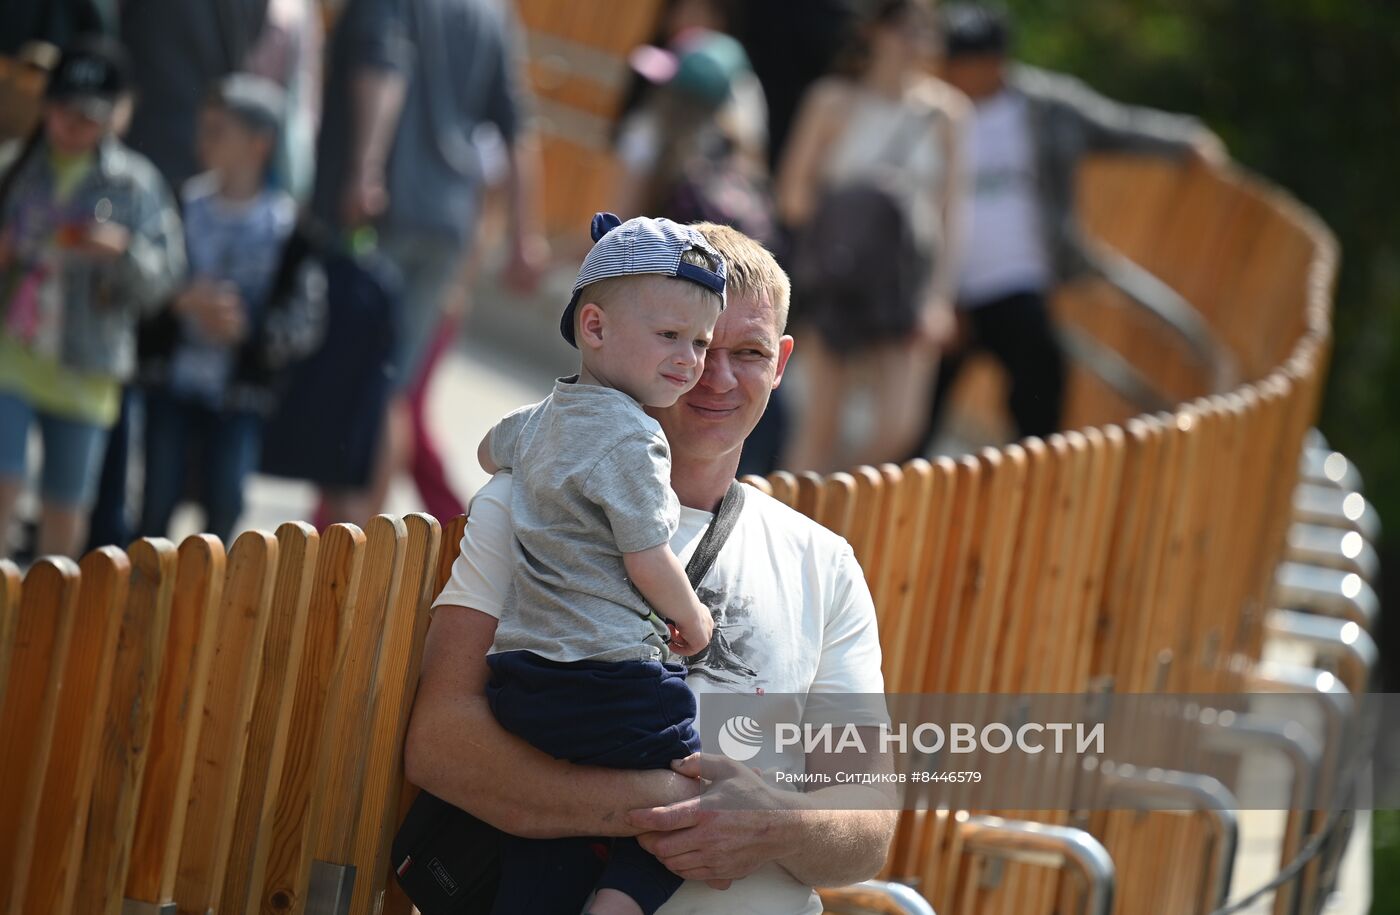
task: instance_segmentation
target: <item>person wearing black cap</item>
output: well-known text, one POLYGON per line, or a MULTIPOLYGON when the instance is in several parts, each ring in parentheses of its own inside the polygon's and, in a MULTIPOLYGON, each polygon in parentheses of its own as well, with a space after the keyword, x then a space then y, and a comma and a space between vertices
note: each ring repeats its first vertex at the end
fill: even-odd
POLYGON ((945 355, 940 366, 928 419, 914 456, 925 454, 937 433, 948 392, 966 358, 973 350, 987 351, 1002 363, 1011 378, 1007 403, 1020 435, 1046 436, 1060 428, 1066 370, 1046 306, 1053 288, 1097 270, 1074 210, 1074 177, 1083 158, 1095 152, 1121 152, 1180 158, 1223 158, 1221 143, 1195 119, 1112 102, 1074 78, 1013 63, 1011 26, 1005 14, 993 6, 959 3, 943 7, 944 78, 974 101, 974 113, 967 137, 973 179, 964 217, 968 240, 958 282, 957 305, 963 348, 945 355))
POLYGON ((0 149, 0 395, 0 532, 7 532, 26 474, 26 445, 30 426, 38 425, 45 443, 37 553, 75 554, 83 543, 86 513, 94 498, 106 437, 118 414, 122 384, 135 370, 136 320, 161 305, 185 270, 179 219, 161 178, 149 161, 122 145, 112 131, 129 99, 126 54, 109 38, 83 38, 67 47, 47 87, 42 121, 27 142, 0 149))
POLYGON ((173 513, 181 499, 194 447, 203 470, 200 503, 206 516, 204 529, 229 543, 242 508, 245 479, 258 463, 263 417, 273 408, 275 380, 293 359, 306 355, 317 344, 325 306, 323 273, 314 258, 301 258, 285 288, 277 288, 278 269, 297 221, 297 205, 290 193, 269 180, 284 115, 285 93, 275 82, 246 73, 237 73, 221 79, 207 97, 199 121, 198 146, 205 172, 188 181, 183 190, 183 209, 191 278, 174 298, 173 307, 142 327, 141 378, 145 386, 145 483, 139 535, 165 536, 173 513))

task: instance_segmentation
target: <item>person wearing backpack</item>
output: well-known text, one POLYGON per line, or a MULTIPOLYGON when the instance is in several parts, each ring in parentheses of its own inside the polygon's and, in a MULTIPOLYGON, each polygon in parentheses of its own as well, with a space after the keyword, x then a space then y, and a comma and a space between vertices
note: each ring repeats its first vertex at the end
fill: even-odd
POLYGON ((952 330, 952 280, 956 275, 959 201, 964 191, 959 151, 969 103, 958 92, 927 75, 925 66, 934 38, 932 13, 917 0, 884 0, 861 26, 859 47, 848 54, 845 72, 814 84, 804 101, 776 180, 779 216, 795 232, 788 262, 793 277, 795 317, 805 352, 802 365, 805 388, 794 437, 782 466, 790 470, 829 471, 860 463, 876 464, 904 456, 918 433, 938 348, 952 330), (869 375, 873 426, 866 440, 850 451, 842 448, 841 420, 858 376, 869 375))

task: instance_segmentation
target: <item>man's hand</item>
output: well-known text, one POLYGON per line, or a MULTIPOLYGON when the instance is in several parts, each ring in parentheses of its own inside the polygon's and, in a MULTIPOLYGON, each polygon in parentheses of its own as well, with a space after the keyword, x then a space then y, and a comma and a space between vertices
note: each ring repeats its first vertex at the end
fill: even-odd
POLYGON ((754 771, 721 755, 702 753, 672 763, 676 773, 710 782, 706 792, 695 798, 666 806, 631 811, 627 816, 628 825, 647 831, 638 836, 639 843, 673 872, 686 879, 704 880, 717 889, 726 889, 733 880, 747 877, 762 866, 791 852, 787 826, 789 818, 774 813, 786 809, 778 792, 765 784, 754 771))
POLYGON ((1198 164, 1211 167, 1219 167, 1229 163, 1230 159, 1228 150, 1221 138, 1212 132, 1208 131, 1202 131, 1192 142, 1191 153, 1192 159, 1198 164))
POLYGON ((525 295, 535 291, 548 265, 550 254, 550 245, 542 234, 532 233, 512 242, 507 260, 502 269, 502 280, 508 289, 518 294, 525 295))
POLYGON ((959 322, 955 308, 945 299, 938 297, 928 300, 920 312, 914 335, 914 341, 942 351, 953 348, 957 341, 959 330, 959 322))
POLYGON ((92 223, 76 247, 79 253, 91 259, 101 261, 112 261, 124 254, 130 245, 131 233, 125 226, 110 222, 92 223))
POLYGON ((352 169, 342 200, 342 218, 347 226, 356 227, 369 223, 387 210, 389 199, 383 168, 366 165, 352 169))

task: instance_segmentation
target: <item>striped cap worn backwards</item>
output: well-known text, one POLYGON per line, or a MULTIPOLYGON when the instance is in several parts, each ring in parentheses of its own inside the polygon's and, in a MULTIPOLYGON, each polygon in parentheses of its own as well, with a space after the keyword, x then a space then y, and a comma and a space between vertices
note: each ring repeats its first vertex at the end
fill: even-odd
POLYGON ((573 326, 574 314, 583 288, 600 280, 624 276, 654 274, 689 280, 709 289, 724 298, 725 268, 723 259, 698 230, 663 218, 637 217, 623 223, 615 214, 600 212, 593 217, 590 230, 595 244, 583 263, 572 290, 573 294, 561 317, 560 329, 565 341, 577 348, 573 326), (682 261, 683 254, 690 249, 699 249, 711 257, 717 266, 715 271, 682 261))

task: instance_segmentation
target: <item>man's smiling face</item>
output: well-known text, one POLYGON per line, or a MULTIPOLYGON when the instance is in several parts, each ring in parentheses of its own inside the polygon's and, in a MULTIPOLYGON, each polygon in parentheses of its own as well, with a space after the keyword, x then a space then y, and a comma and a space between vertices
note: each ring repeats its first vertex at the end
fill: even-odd
POLYGON ((663 427, 675 459, 693 461, 711 461, 732 454, 735 460, 743 443, 764 412, 771 392, 779 385, 794 343, 791 337, 781 335, 775 311, 767 296, 734 295, 716 323, 712 341, 706 352, 704 371, 698 383, 669 408, 648 410, 663 427))

